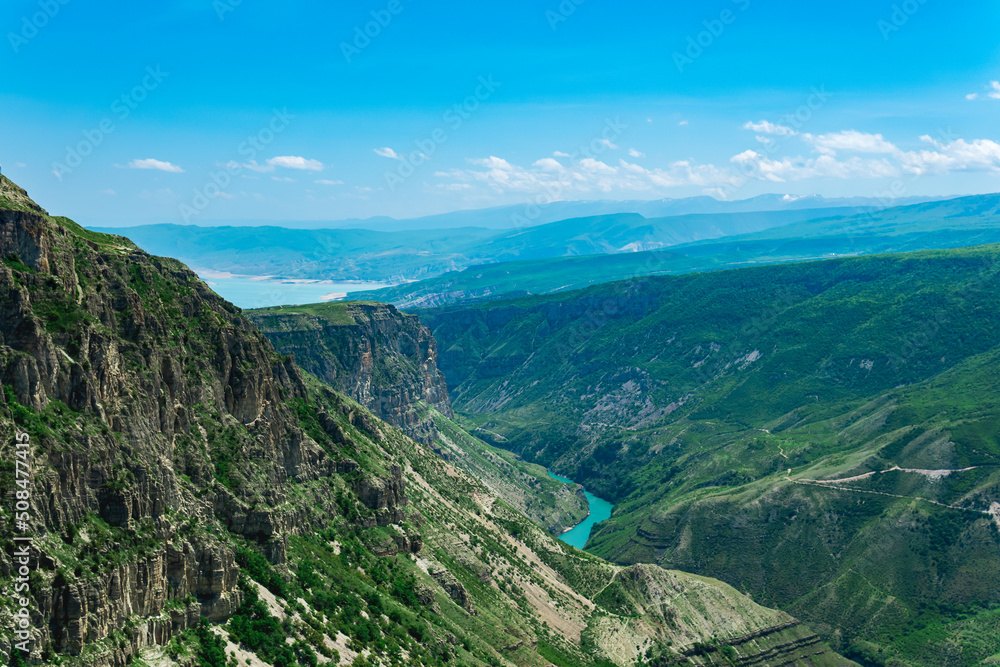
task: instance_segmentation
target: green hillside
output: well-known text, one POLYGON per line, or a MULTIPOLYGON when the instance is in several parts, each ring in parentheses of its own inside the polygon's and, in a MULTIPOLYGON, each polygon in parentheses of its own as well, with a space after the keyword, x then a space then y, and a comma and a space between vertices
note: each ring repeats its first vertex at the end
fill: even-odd
POLYGON ((994 630, 1000 595, 990 575, 1000 564, 1000 373, 1000 247, 988 247, 865 257, 618 282, 565 294, 421 311, 421 319, 434 331, 456 411, 467 427, 501 435, 503 446, 587 485, 617 504, 612 519, 596 529, 588 548, 617 562, 653 562, 719 578, 765 602, 808 618, 837 646, 869 664, 943 664, 977 664, 1000 651, 994 630))
POLYGON ((400 307, 435 307, 470 299, 492 299, 568 291, 606 282, 650 275, 668 275, 843 256, 961 247, 1000 242, 1000 195, 984 195, 887 209, 873 213, 824 217, 817 211, 812 219, 747 234, 734 233, 715 240, 670 245, 669 250, 515 261, 480 265, 378 290, 352 293, 349 297, 371 299, 393 303, 400 307))

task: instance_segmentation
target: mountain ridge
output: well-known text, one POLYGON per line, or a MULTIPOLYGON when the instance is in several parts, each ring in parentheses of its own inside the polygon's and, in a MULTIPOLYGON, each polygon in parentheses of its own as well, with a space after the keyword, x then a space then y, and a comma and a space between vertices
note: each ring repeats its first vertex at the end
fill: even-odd
POLYGON ((821 217, 750 233, 727 235, 719 238, 671 245, 662 249, 628 254, 554 258, 543 260, 523 260, 475 266, 391 287, 350 293, 347 298, 389 301, 402 308, 438 307, 465 300, 511 298, 521 295, 562 292, 601 283, 649 275, 668 275, 818 259, 829 257, 969 246, 1000 242, 1000 216, 996 205, 999 195, 979 195, 843 216, 821 217))
POLYGON ((773 226, 822 216, 840 209, 806 209, 781 211, 681 215, 650 219, 636 213, 621 213, 568 219, 546 224, 523 226, 509 231, 467 227, 443 230, 416 230, 381 232, 359 229, 335 230, 298 230, 269 226, 252 228, 163 225, 119 229, 96 228, 103 232, 126 233, 142 246, 158 254, 175 257, 198 268, 247 275, 263 275, 300 278, 394 282, 433 276, 479 263, 529 257, 545 258, 586 254, 628 252, 760 230, 773 226))

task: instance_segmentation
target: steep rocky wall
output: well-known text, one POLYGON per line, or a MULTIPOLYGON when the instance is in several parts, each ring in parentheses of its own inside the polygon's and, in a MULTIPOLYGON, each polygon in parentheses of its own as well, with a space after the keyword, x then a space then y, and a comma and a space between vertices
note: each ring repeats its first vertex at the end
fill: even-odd
POLYGON ((437 365, 437 345, 431 333, 416 317, 400 313, 394 306, 375 303, 335 303, 318 306, 275 308, 247 312, 248 318, 258 326, 279 352, 292 355, 299 365, 339 391, 350 396, 418 441, 431 443, 435 434, 433 422, 422 412, 421 406, 431 406, 447 416, 453 415, 444 377, 437 365))
MULTIPOLYGON (((257 543, 274 562, 283 562, 288 533, 298 528, 295 518, 269 508, 282 505, 282 481, 315 477, 331 467, 320 448, 303 432, 282 401, 305 394, 298 368, 275 353, 269 343, 230 305, 218 298, 191 272, 175 261, 150 257, 122 238, 90 234, 72 225, 28 211, 0 210, 0 375, 11 411, 0 410, 7 433, 10 413, 32 437, 34 459, 32 534, 35 538, 34 560, 41 574, 34 645, 61 652, 77 653, 83 644, 104 640, 131 618, 131 640, 108 653, 102 664, 122 664, 146 643, 165 639, 201 616, 224 620, 238 604, 237 569, 232 550, 211 530, 180 531, 183 517, 207 528, 217 522, 257 543), (218 481, 219 449, 225 446, 255 452, 254 466, 229 471, 229 488, 218 481), (96 532, 111 534, 116 527, 135 537, 132 543, 96 540, 96 532), (264 508, 254 499, 269 498, 264 508)), ((9 575, 14 567, 7 547, 0 557, 0 574, 9 575)), ((9 545, 10 516, 4 516, 3 541, 9 545)))

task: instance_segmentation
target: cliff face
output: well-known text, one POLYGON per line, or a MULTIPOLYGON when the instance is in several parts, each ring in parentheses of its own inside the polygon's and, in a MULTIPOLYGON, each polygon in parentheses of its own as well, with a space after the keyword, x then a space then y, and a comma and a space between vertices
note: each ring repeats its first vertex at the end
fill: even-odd
POLYGON ((416 317, 400 313, 394 306, 376 303, 359 302, 322 304, 302 307, 284 307, 249 311, 245 314, 269 339, 279 352, 294 355, 297 364, 337 390, 350 396, 388 422, 404 430, 410 437, 425 443, 433 442, 436 433, 433 423, 421 406, 432 407, 448 417, 453 415, 444 376, 437 366, 437 345, 431 333, 416 317))
MULTIPOLYGON (((48 218, 37 212, 0 210, 0 375, 14 419, 33 438, 32 525, 38 560, 51 585, 33 590, 38 603, 35 645, 55 652, 78 653, 85 644, 106 639, 133 616, 144 619, 106 664, 121 664, 146 643, 161 641, 200 618, 228 619, 240 601, 234 552, 211 531, 193 527, 219 525, 258 544, 275 563, 284 561, 291 518, 271 508, 284 502, 284 481, 314 477, 330 469, 318 445, 303 433, 283 401, 305 395, 298 368, 280 358, 234 307, 217 298, 195 275, 175 261, 150 257, 123 238, 88 233, 67 220, 48 218), (255 451, 254 467, 234 465, 220 484, 220 462, 236 447, 255 451), (253 507, 258 493, 269 499, 268 507, 253 507)), ((0 572, 10 575, 12 564, 7 553, 0 560, 0 572)))
POLYGON ((260 328, 280 352, 294 356, 295 361, 327 385, 351 396, 417 440, 431 446, 436 453, 484 483, 493 492, 556 536, 586 517, 589 510, 581 486, 574 489, 550 479, 541 466, 531 466, 497 451, 487 451, 489 446, 473 437, 452 421, 453 415, 444 377, 438 366, 437 343, 428 329, 414 316, 401 313, 391 304, 341 302, 301 306, 291 306, 247 311, 246 316, 260 328), (433 414, 427 408, 435 408, 439 414, 433 414))

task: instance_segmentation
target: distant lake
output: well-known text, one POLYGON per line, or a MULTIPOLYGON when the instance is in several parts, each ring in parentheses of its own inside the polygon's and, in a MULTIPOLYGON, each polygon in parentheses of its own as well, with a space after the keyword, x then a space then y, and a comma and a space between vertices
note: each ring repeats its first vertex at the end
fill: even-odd
POLYGON ((290 280, 261 277, 221 275, 213 272, 200 272, 199 276, 219 295, 241 308, 248 309, 285 305, 301 305, 341 299, 349 292, 380 289, 391 285, 383 283, 355 281, 347 282, 290 280))
MULTIPOLYGON (((614 504, 600 498, 585 490, 584 493, 589 505, 590 515, 570 530, 557 537, 562 541, 582 550, 588 541, 594 525, 610 518, 614 504)), ((575 483, 569 479, 548 471, 549 476, 564 483, 575 483)))

